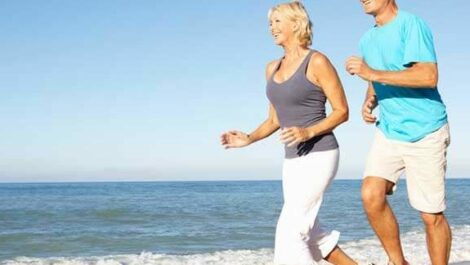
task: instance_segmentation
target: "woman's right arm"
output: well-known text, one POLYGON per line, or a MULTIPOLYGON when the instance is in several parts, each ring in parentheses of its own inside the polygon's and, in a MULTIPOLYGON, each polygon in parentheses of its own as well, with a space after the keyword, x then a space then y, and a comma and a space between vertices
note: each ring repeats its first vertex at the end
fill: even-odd
POLYGON ((249 134, 250 144, 257 141, 261 140, 269 136, 280 128, 280 127, 276 112, 272 104, 269 104, 269 114, 267 119, 261 124, 260 124, 258 128, 251 133, 249 134))
POLYGON ((255 129, 252 133, 248 134, 240 131, 233 130, 222 134, 221 139, 221 143, 226 149, 231 148, 243 147, 251 144, 255 142, 263 139, 269 136, 280 128, 276 113, 274 107, 270 103, 268 118, 255 129))
MULTIPOLYGON (((269 109, 268 118, 262 123, 252 132, 248 134, 238 131, 233 130, 225 133, 221 135, 221 141, 222 145, 226 148, 243 147, 251 144, 255 142, 263 139, 269 136, 280 128, 279 123, 276 112, 272 104, 269 104, 269 109)), ((274 68, 277 63, 275 60, 267 65, 266 70, 266 79, 268 80, 273 72, 274 68)))
MULTIPOLYGON (((269 136, 273 133, 278 130, 280 126, 276 112, 274 107, 270 102, 269 106, 269 110, 268 117, 256 130, 249 134, 249 136, 251 143, 261 140, 269 136)), ((267 64, 265 74, 266 76, 266 80, 268 83, 274 71, 276 66, 278 65, 278 61, 275 60, 267 64)))

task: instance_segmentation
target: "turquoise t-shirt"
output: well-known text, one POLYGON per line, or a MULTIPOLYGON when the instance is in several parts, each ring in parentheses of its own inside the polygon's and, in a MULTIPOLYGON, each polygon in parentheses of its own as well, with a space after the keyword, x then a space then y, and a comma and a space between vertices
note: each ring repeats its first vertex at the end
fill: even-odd
MULTIPOLYGON (((447 123, 446 107, 443 103, 437 88, 411 88, 396 86, 373 82, 373 86, 379 103, 380 114, 377 125, 387 138, 401 141, 414 142, 437 130, 447 123)), ((376 26, 364 34, 360 42, 360 47, 363 58, 368 65, 375 70, 390 71, 401 71, 417 62, 427 62, 436 63, 436 58, 431 31, 422 19, 412 14, 400 10, 396 17, 386 25, 376 26)))

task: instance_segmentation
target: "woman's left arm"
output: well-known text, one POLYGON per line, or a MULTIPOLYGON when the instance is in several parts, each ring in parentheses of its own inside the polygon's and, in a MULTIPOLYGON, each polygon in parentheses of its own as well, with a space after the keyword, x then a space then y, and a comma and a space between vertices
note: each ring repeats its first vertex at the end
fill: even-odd
POLYGON ((312 56, 307 72, 307 78, 322 89, 328 100, 332 108, 332 112, 323 120, 316 124, 308 128, 308 129, 312 131, 313 136, 325 134, 330 132, 339 125, 347 121, 349 117, 349 110, 347 101, 343 87, 341 82, 334 67, 326 56, 318 52, 312 56))
POLYGON ((288 144, 288 146, 293 146, 298 143, 306 141, 316 136, 328 133, 342 123, 348 120, 349 114, 348 106, 345 94, 340 80, 334 67, 325 55, 317 52, 311 57, 307 71, 307 78, 322 89, 332 107, 332 112, 324 119, 318 123, 306 128, 292 127, 283 129, 281 136, 281 141, 288 144))

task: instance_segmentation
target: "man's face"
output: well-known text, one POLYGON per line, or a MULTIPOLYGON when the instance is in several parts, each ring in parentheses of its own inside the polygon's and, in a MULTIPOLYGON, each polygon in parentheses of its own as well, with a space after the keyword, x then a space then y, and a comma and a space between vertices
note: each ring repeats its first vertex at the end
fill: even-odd
POLYGON ((361 3, 365 13, 376 16, 381 10, 384 10, 388 3, 389 5, 389 3, 394 0, 360 0, 361 3))

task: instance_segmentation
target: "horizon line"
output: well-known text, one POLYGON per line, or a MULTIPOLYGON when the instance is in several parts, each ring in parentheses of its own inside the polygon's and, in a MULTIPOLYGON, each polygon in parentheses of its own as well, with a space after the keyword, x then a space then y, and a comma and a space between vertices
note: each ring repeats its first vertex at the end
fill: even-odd
MULTIPOLYGON (((167 180, 101 180, 93 181, 87 180, 79 181, 81 180, 67 181, 37 181, 11 182, 7 181, 7 182, 0 181, 0 185, 7 184, 80 184, 119 183, 161 183, 184 182, 263 182, 278 181, 282 181, 282 179, 218 179, 220 180, 214 179, 179 179, 171 180, 165 179, 167 180)), ((363 178, 338 178, 333 181, 362 181, 363 178)), ((470 180, 470 177, 450 177, 445 180, 470 180)), ((407 178, 400 178, 403 179, 407 178)))

